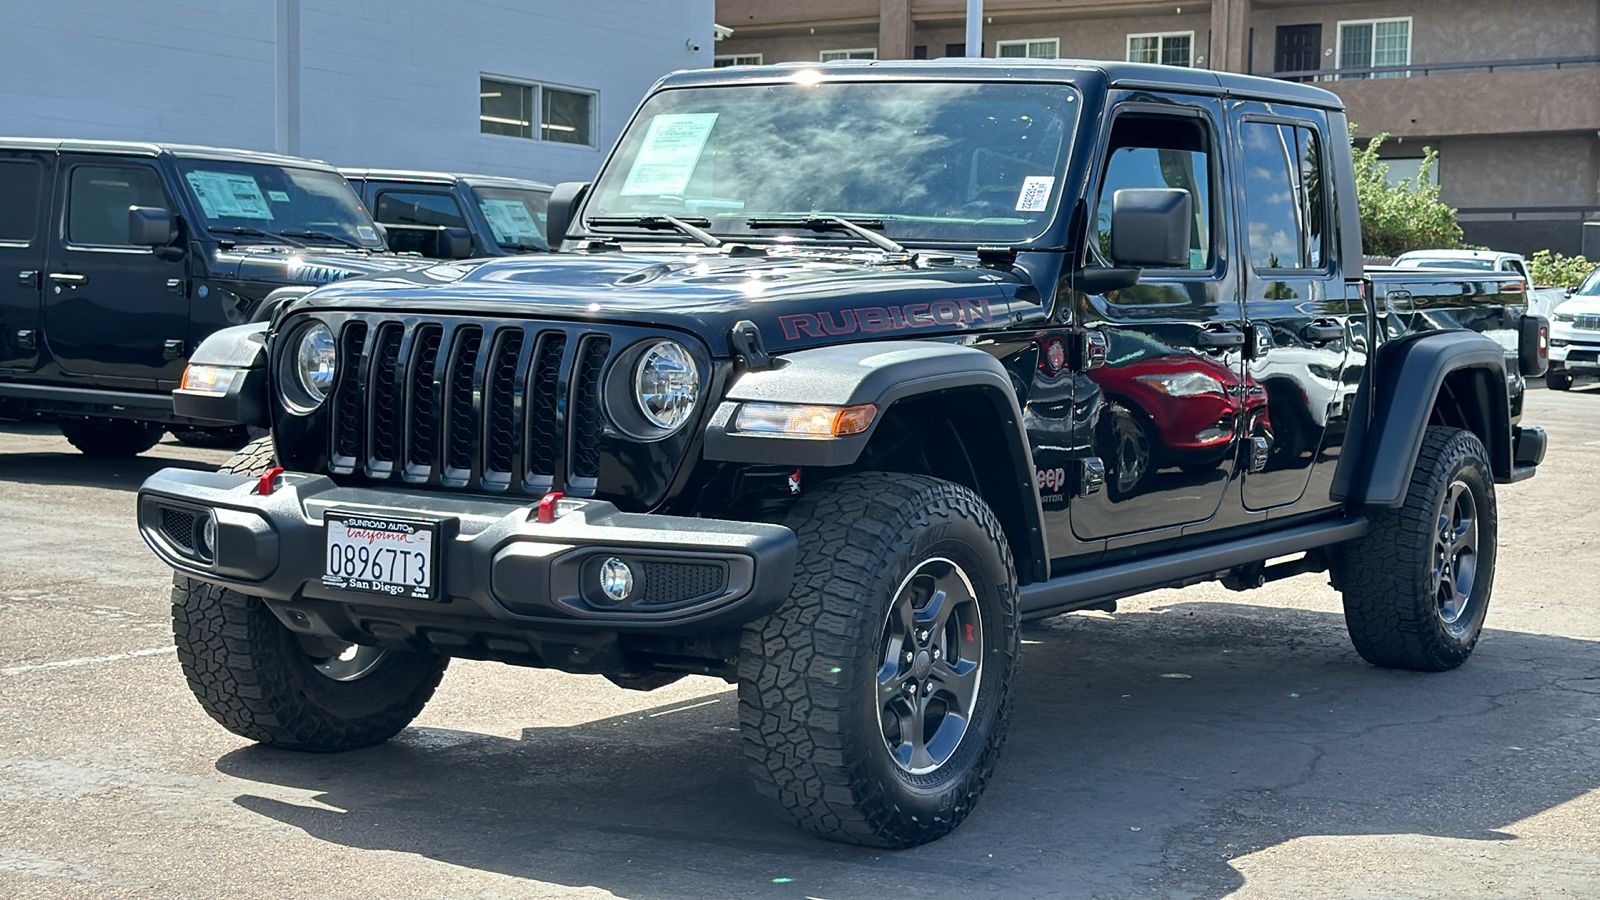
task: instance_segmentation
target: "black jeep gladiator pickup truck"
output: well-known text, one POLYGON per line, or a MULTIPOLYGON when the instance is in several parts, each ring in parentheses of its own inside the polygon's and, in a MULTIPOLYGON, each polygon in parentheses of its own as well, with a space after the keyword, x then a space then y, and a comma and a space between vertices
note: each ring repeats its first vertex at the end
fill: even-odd
POLYGON ((152 447, 169 427, 181 436, 231 424, 189 419, 174 413, 172 391, 179 383, 192 350, 214 331, 261 317, 279 300, 332 280, 422 262, 391 255, 355 192, 331 166, 298 158, 219 148, 106 141, 0 138, 0 374, 0 419, 39 416, 56 419, 69 442, 85 453, 104 456, 136 455, 152 447))
POLYGON ((1342 595, 1359 654, 1378 666, 1445 671, 1467 659, 1483 625, 1496 563, 1496 486, 1531 476, 1544 455, 1544 432, 1519 424, 1525 379, 1545 366, 1543 322, 1526 316, 1521 283, 1479 274, 1364 270, 1347 127, 1338 97, 1314 87, 1199 70, 1109 63, 974 60, 772 66, 672 74, 648 95, 593 184, 559 186, 548 216, 563 250, 326 286, 279 309, 269 325, 221 331, 195 357, 205 389, 178 392, 178 409, 221 418, 252 409, 273 433, 217 474, 166 469, 143 484, 137 510, 144 539, 178 574, 173 610, 180 664, 205 710, 236 734, 285 747, 332 752, 382 742, 412 721, 455 656, 600 675, 643 690, 698 672, 737 682, 743 740, 757 787, 818 835, 871 845, 912 846, 950 832, 970 813, 994 767, 1010 713, 1022 619, 1107 604, 1141 591, 1218 579, 1238 589, 1325 568, 1342 595))

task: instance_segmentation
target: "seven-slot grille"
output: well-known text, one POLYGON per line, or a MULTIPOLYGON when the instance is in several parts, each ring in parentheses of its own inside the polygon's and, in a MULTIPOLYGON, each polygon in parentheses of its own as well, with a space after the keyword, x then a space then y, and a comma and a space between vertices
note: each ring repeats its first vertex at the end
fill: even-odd
POLYGON ((330 401, 330 468, 337 474, 362 473, 373 479, 461 488, 541 494, 557 486, 570 493, 590 494, 597 484, 604 419, 601 404, 601 374, 612 350, 609 336, 551 323, 491 324, 349 320, 338 333, 340 373, 330 401))
POLYGON ((1600 330, 1600 314, 1580 314, 1575 316, 1574 323, 1574 328, 1582 330, 1600 330))

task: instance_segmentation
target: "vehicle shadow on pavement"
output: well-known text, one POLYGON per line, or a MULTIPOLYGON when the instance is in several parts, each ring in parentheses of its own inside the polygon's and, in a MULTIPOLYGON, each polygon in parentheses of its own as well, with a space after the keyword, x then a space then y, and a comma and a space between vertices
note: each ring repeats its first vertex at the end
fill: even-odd
POLYGON ((1010 741, 987 794, 962 829, 932 845, 898 853, 832 845, 806 836, 772 814, 745 779, 732 693, 565 728, 526 728, 520 740, 440 729, 412 729, 386 746, 328 758, 247 747, 220 758, 217 769, 239 779, 315 792, 314 803, 243 794, 238 805, 342 846, 417 854, 454 865, 571 886, 595 886, 627 898, 770 896, 841 898, 974 892, 1012 897, 1155 896, 1221 898, 1246 882, 1230 860, 1304 836, 1410 834, 1487 841, 1515 840, 1514 823, 1600 787, 1600 685, 1593 642, 1491 629, 1468 665, 1452 673, 1422 674, 1373 669, 1350 650, 1340 614, 1203 600, 1111 616, 1074 615, 1029 626, 1010 741))
POLYGON ((161 452, 167 445, 163 444, 143 455, 129 458, 104 458, 92 457, 73 451, 0 454, 0 484, 8 482, 25 484, 74 486, 135 491, 148 476, 164 468, 178 468, 209 471, 216 471, 219 462, 166 456, 161 452))

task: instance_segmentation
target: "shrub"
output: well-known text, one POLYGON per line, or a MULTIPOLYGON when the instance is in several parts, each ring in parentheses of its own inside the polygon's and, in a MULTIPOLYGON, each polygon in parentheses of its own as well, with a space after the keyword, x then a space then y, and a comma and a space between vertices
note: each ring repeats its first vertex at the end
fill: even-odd
POLYGON ((1598 264, 1590 261, 1581 255, 1569 257, 1546 250, 1541 250, 1528 259, 1530 273, 1536 285, 1555 287, 1577 287, 1594 271, 1598 264))
POLYGON ((1381 134, 1369 140, 1364 148, 1354 144, 1355 125, 1351 124, 1351 135, 1364 252, 1369 255, 1392 257, 1411 250, 1459 248, 1462 244, 1462 231, 1456 220, 1456 211, 1439 200, 1439 187, 1431 183, 1430 175, 1439 157, 1432 148, 1424 148, 1424 159, 1420 174, 1391 186, 1388 180, 1388 166, 1377 155, 1388 134, 1381 134))

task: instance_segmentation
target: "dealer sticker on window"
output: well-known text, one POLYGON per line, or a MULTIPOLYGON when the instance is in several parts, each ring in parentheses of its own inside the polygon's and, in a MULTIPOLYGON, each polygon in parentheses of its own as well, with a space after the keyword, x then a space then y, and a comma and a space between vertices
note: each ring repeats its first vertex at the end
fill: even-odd
POLYGON ((322 583, 328 587, 384 594, 395 597, 425 600, 437 599, 433 587, 437 563, 436 543, 438 523, 371 515, 330 512, 326 514, 326 565, 322 583))
POLYGON ((1024 179, 1015 208, 1017 212, 1042 212, 1047 208, 1055 177, 1051 176, 1028 176, 1024 179))
POLYGON ((661 114, 654 116, 621 191, 622 196, 682 194, 688 185, 719 114, 715 113, 694 114, 661 114))
POLYGON ((260 220, 274 219, 267 200, 255 178, 244 174, 198 170, 194 170, 185 176, 206 217, 211 218, 240 218, 260 220))

